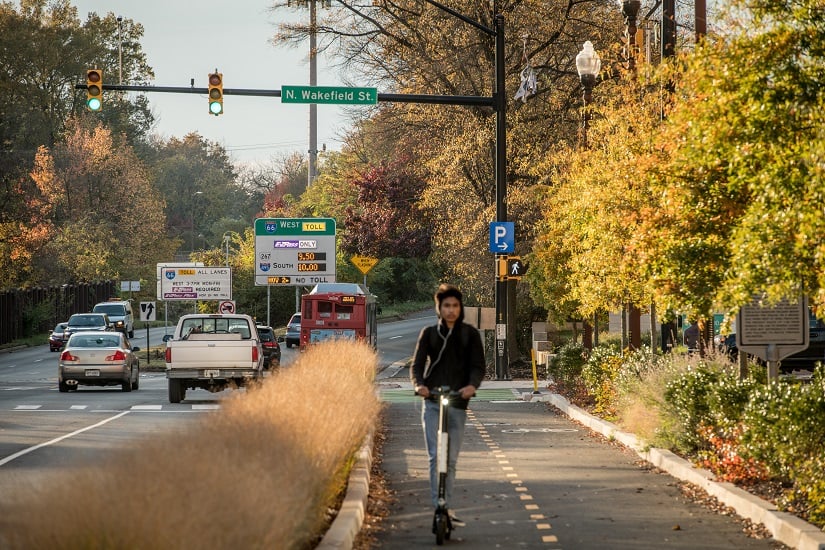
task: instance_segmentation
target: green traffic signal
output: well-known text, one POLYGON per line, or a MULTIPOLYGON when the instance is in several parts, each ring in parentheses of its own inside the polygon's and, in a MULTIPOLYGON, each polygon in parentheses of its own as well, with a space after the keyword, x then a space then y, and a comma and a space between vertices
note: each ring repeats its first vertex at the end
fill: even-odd
POLYGON ((208 82, 209 110, 210 114, 217 116, 223 114, 223 90, 222 73, 218 73, 216 68, 216 72, 209 74, 208 82))
POLYGON ((87 97, 86 104, 88 109, 95 112, 100 111, 102 107, 102 93, 103 89, 102 76, 102 70, 98 69, 87 70, 87 97))

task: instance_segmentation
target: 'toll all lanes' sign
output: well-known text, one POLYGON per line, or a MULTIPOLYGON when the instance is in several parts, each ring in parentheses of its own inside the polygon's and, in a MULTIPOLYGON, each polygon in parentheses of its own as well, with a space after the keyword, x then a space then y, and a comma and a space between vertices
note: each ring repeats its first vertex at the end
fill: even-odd
POLYGON ((161 277, 160 281, 161 293, 160 299, 169 301, 182 300, 232 300, 232 279, 231 268, 225 267, 163 267, 161 271, 161 277))

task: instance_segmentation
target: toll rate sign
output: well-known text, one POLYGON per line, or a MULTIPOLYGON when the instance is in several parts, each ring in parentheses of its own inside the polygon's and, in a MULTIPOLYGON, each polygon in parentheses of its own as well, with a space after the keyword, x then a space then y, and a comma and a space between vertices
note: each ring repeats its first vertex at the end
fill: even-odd
POLYGON ((335 220, 331 218, 257 218, 255 222, 255 286, 278 285, 313 285, 319 283, 335 282, 336 270, 336 227, 335 220))

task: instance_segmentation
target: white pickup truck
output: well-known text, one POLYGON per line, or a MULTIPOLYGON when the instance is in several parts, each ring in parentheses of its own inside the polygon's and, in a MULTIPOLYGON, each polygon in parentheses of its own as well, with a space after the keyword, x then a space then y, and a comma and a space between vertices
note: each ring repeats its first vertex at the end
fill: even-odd
POLYGON ((181 317, 171 339, 167 340, 165 359, 170 403, 180 403, 185 397, 186 389, 205 389, 211 392, 218 392, 230 387, 241 387, 260 382, 263 376, 264 357, 255 322, 250 316, 238 314, 190 314, 181 317))

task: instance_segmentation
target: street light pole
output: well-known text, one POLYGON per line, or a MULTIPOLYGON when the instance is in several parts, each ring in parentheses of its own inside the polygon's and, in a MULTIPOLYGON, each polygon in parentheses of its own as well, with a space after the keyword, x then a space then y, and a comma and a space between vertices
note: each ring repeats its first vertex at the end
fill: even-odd
MULTIPOLYGON (((506 109, 507 101, 505 87, 505 38, 504 15, 496 14, 494 18, 494 28, 491 29, 434 0, 425 0, 426 2, 495 38, 495 84, 493 92, 493 107, 496 112, 496 148, 495 171, 496 222, 507 222, 506 198, 507 194, 506 169, 506 109)), ((497 275, 495 285, 495 301, 496 333, 495 364, 496 380, 509 380, 509 360, 507 340, 508 326, 508 280, 497 275)), ((498 266, 499 254, 495 259, 498 266)))
POLYGON ((194 252, 195 228, 195 213, 197 201, 197 197, 204 193, 201 191, 197 191, 193 193, 192 205, 191 220, 190 247, 190 253, 194 252))
MULTIPOLYGON (((592 91, 596 84, 601 65, 601 60, 590 41, 586 41, 582 49, 576 57, 576 65, 583 90, 582 137, 582 146, 584 150, 588 148, 587 136, 590 118, 590 105, 592 101, 592 91)), ((598 313, 594 313, 592 326, 585 319, 584 324, 583 347, 587 350, 592 350, 594 346, 598 344, 598 313)))
MULTIPOLYGON (((495 18, 495 87, 494 94, 496 106, 496 168, 495 172, 496 192, 496 222, 507 222, 506 196, 507 192, 506 171, 506 108, 505 81, 505 46, 504 23, 503 15, 497 14, 495 18)), ((501 380, 509 380, 509 349, 507 339, 508 327, 508 285, 512 283, 505 278, 496 277, 496 354, 495 359, 496 379, 501 380), (499 330, 500 324, 503 330, 499 330)))
POLYGON ((226 267, 229 267, 229 246, 231 238, 228 231, 223 234, 223 240, 225 245, 226 253, 226 258, 225 263, 226 267))
POLYGON ((590 105, 592 102, 592 92, 597 82, 597 78, 600 71, 601 63, 600 58, 593 48, 592 42, 586 41, 583 46, 583 48, 576 57, 576 66, 580 79, 583 90, 582 142, 584 148, 588 148, 587 141, 587 132, 589 128, 590 114, 590 105))
POLYGON ((118 66, 119 84, 122 85, 122 23, 123 19, 121 15, 117 17, 118 29, 118 42, 119 40, 118 49, 118 66))

